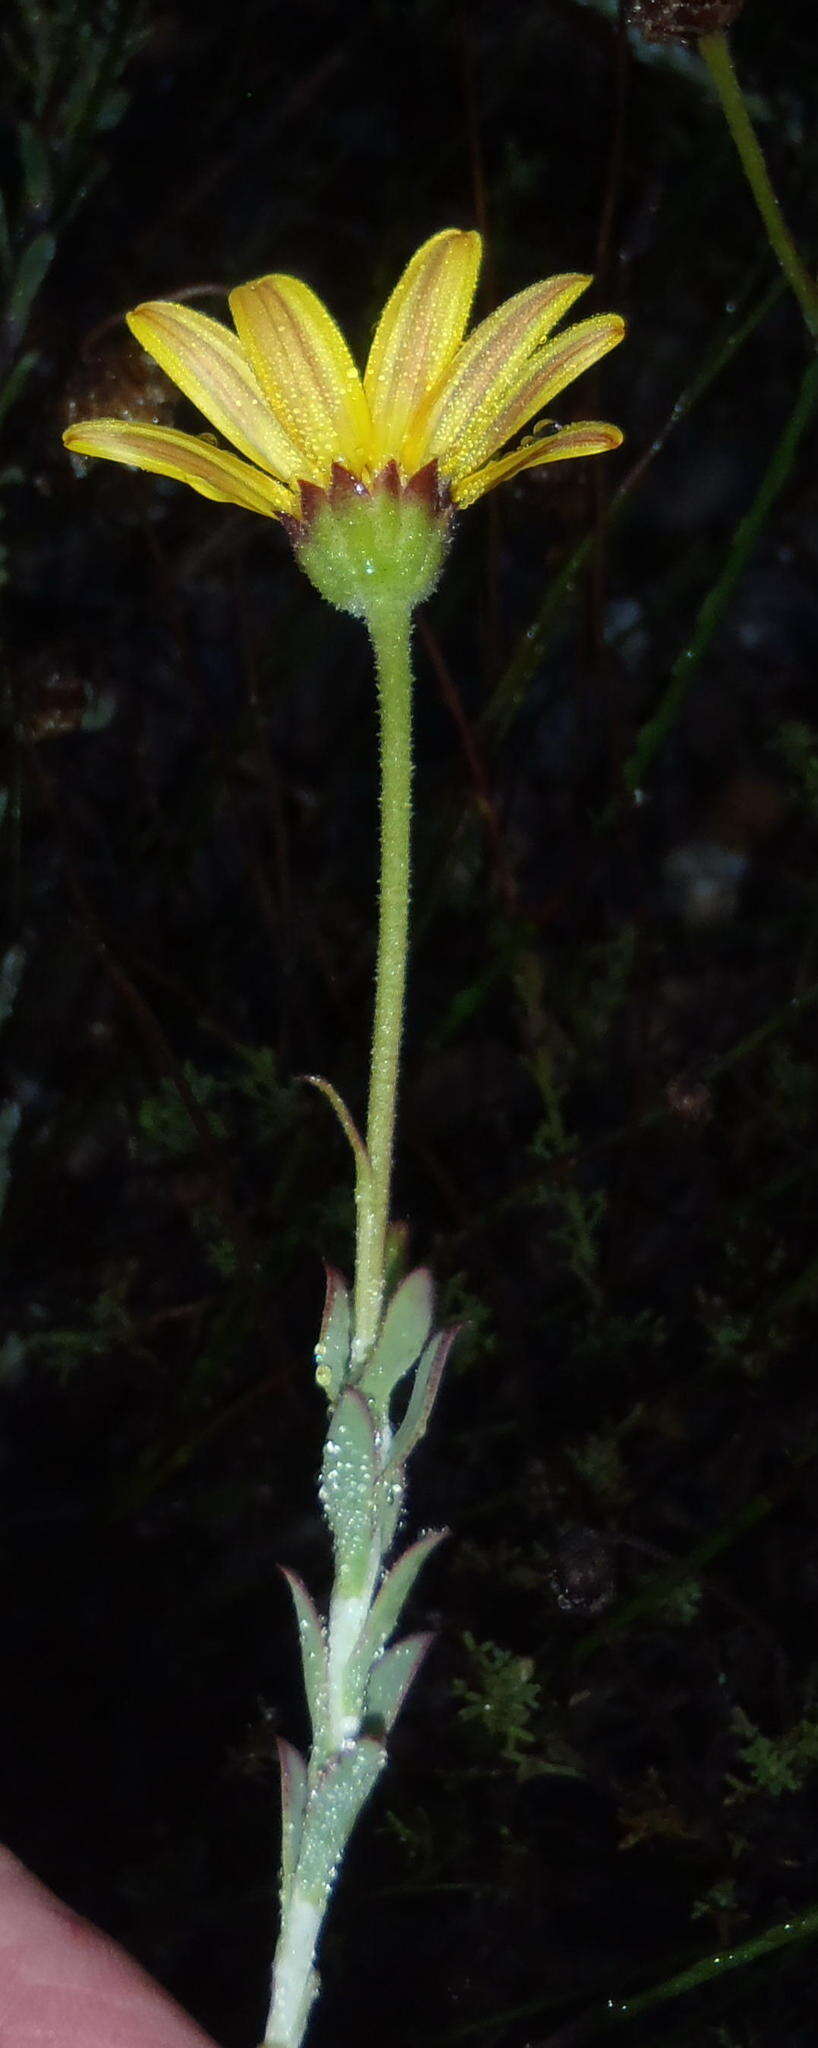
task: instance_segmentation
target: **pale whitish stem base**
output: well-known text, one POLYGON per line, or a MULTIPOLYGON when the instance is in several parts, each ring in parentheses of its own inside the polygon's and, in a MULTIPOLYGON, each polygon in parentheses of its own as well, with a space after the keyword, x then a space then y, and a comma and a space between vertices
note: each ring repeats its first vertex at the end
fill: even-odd
POLYGON ((361 1704, 352 1698, 348 1674, 351 1660, 369 1611, 375 1579, 380 1570, 381 1558, 377 1556, 370 1585, 363 1595, 356 1597, 342 1597, 335 1593, 332 1598, 328 1636, 329 1723, 331 1740, 338 1749, 359 1732, 361 1704))
POLYGON ((318 1990, 318 1978, 313 1966, 323 1909, 300 1893, 295 1885, 281 1927, 275 1963, 273 1997, 264 2039, 264 2048, 300 2048, 312 2006, 318 1990))
MULTIPOLYGON (((297 1871, 289 1901, 282 1917, 273 1970, 273 1995, 262 2048, 301 2048, 320 1980, 314 1966, 316 1949, 330 1893, 319 1906, 308 1901, 298 1889, 297 1871)), ((365 1591, 355 1597, 340 1597, 336 1589, 331 1598, 327 1632, 327 1658, 329 1689, 329 1733, 331 1746, 339 1751, 353 1742, 360 1731, 363 1695, 367 1674, 351 1675, 354 1655, 383 1571, 385 1550, 380 1540, 372 1551, 365 1591)), ((378 1485, 392 1438, 387 1426, 379 1438, 378 1485)))

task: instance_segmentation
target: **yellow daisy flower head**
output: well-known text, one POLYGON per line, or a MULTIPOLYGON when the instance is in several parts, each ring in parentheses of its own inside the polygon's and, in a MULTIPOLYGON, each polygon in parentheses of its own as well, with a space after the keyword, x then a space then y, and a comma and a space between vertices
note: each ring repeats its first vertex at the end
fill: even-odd
POLYGON ((78 422, 65 431, 65 445, 77 454, 100 456, 181 480, 203 495, 277 519, 286 527, 304 568, 333 603, 363 616, 381 588, 386 601, 415 604, 436 582, 453 513, 524 469, 615 449, 623 438, 617 426, 592 420, 558 427, 541 414, 569 384, 623 338, 625 324, 617 314, 599 314, 553 333, 591 279, 568 273, 528 286, 465 335, 482 256, 477 232, 443 229, 418 248, 391 295, 377 326, 362 379, 337 324, 316 294, 301 280, 277 273, 242 285, 229 295, 235 331, 187 306, 157 300, 128 315, 128 325, 139 342, 231 448, 165 426, 105 419, 78 422), (535 431, 518 439, 536 418, 535 431))

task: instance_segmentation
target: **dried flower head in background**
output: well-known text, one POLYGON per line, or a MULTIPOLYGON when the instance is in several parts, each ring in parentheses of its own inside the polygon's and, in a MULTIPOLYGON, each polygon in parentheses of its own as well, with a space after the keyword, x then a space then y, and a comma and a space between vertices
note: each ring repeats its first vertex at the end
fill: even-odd
POLYGON ((691 42, 702 36, 727 29, 735 21, 742 9, 745 0, 628 0, 628 20, 646 40, 651 42, 678 41, 691 42))
POLYGON ((164 372, 130 336, 111 333, 110 321, 85 346, 65 396, 63 414, 64 425, 69 428, 90 413, 116 414, 122 421, 158 426, 170 424, 178 407, 179 393, 164 372))

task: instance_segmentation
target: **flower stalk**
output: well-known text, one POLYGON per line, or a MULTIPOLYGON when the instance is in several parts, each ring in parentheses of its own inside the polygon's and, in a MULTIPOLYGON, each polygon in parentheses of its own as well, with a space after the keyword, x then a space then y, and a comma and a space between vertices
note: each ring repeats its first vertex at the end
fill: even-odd
POLYGON ((356 1365, 363 1362, 374 1343, 383 1310, 386 1242, 389 1221, 396 1106, 406 985, 410 889, 410 846, 412 783, 412 683, 410 649, 411 615, 403 606, 373 604, 367 621, 375 657, 378 693, 380 782, 380 887, 375 999, 370 1067, 367 1142, 372 1177, 360 1192, 357 1221, 352 1356, 356 1365))

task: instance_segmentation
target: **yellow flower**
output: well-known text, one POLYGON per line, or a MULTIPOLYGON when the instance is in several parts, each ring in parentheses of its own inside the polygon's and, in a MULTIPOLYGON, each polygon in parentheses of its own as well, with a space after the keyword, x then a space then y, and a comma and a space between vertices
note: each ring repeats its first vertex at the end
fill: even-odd
POLYGON ((229 301, 236 332, 186 306, 157 300, 127 316, 132 333, 235 453, 203 437, 157 425, 101 419, 75 423, 63 436, 68 449, 178 478, 203 495, 281 520, 297 545, 306 540, 318 509, 354 494, 415 498, 436 515, 469 505, 497 483, 527 468, 615 449, 623 437, 616 426, 589 420, 559 428, 540 419, 531 437, 502 453, 569 383, 622 339, 625 323, 615 314, 595 315, 552 336, 553 329, 592 280, 570 273, 527 287, 482 321, 464 341, 481 255, 481 238, 475 232, 446 229, 431 237, 413 256, 381 314, 362 380, 342 335, 321 300, 301 280, 277 273, 236 288, 229 301))

